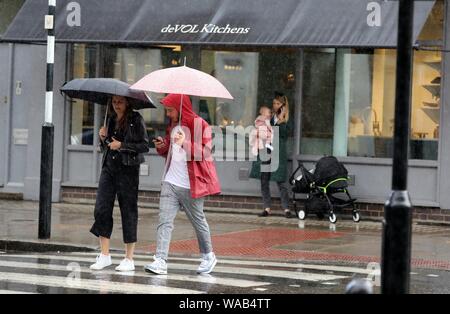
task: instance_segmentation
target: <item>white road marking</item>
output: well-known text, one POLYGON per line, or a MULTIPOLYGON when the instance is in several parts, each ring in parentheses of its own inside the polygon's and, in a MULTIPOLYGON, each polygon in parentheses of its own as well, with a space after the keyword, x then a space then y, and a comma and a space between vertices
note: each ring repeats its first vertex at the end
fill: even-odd
MULTIPOLYGON (((217 272, 244 275, 248 275, 283 278, 316 282, 317 281, 327 281, 346 278, 349 276, 326 275, 326 274, 297 272, 282 270, 276 270, 256 268, 234 267, 216 266, 213 271, 217 272)), ((93 262, 93 259, 88 257, 68 256, 58 256, 52 255, 38 254, 36 255, 8 255, 10 256, 26 258, 44 258, 56 260, 76 262, 93 262)), ((168 265, 169 273, 171 269, 196 271, 198 265, 173 263, 169 263, 168 265)), ((145 266, 149 262, 139 261, 135 260, 135 266, 145 266)), ((113 259, 113 264, 119 264, 122 259, 113 259)))
MULTIPOLYGON (((375 271, 371 269, 343 266, 328 265, 306 264, 277 262, 263 261, 236 260, 232 259, 221 259, 218 257, 220 264, 226 264, 246 266, 276 267, 293 268, 300 268, 315 270, 342 272, 365 274, 371 274, 375 271)), ((169 262, 173 260, 176 261, 192 261, 199 262, 201 258, 175 257, 169 256, 169 262)), ((139 254, 135 255, 135 259, 143 258, 152 260, 152 255, 143 255, 139 254)), ((74 253, 74 255, 84 255, 95 256, 99 253, 74 253)), ((111 254, 112 257, 123 257, 123 255, 117 254, 111 254)))
POLYGON ((68 277, 49 276, 30 274, 24 274, 0 272, 0 281, 13 282, 34 285, 40 285, 56 287, 88 290, 92 290, 102 292, 136 293, 175 294, 199 294, 203 292, 194 290, 150 285, 113 282, 103 280, 81 279, 75 279, 68 277))
MULTIPOLYGON (((223 278, 206 275, 190 275, 168 274, 168 275, 153 277, 157 279, 172 280, 187 282, 185 281, 222 285, 245 288, 262 286, 272 284, 268 282, 264 282, 247 280, 228 278, 223 278)), ((62 271, 69 271, 66 265, 26 263, 28 262, 7 261, 0 261, 0 266, 6 267, 19 268, 62 271)), ((106 269, 94 272, 86 267, 81 267, 79 272, 85 273, 107 275, 113 275, 132 276, 145 278, 149 278, 149 275, 140 275, 135 272, 120 272, 113 270, 106 269)))
POLYGON ((36 294, 38 293, 28 292, 19 291, 11 290, 0 290, 0 295, 3 294, 36 294))

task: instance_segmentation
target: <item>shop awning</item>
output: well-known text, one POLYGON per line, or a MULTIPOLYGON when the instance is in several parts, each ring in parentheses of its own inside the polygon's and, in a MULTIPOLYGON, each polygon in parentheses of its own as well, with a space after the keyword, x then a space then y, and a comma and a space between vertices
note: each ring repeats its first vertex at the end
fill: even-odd
MULTIPOLYGON (((248 45, 278 45, 312 47, 396 47, 398 11, 398 1, 340 0, 155 0, 57 0, 56 35, 56 42, 112 43, 167 44, 219 44, 248 45)), ((47 0, 27 0, 3 37, 3 41, 20 42, 38 42, 47 40, 43 17, 47 11, 47 0)), ((434 1, 422 0, 415 2, 414 39, 418 36, 432 8, 434 1)))

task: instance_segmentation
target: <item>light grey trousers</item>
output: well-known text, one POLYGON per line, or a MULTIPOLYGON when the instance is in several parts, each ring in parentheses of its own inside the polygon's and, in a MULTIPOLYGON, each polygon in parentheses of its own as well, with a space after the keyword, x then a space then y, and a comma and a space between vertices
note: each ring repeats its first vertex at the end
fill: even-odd
POLYGON ((200 253, 205 254, 212 252, 212 244, 209 226, 203 211, 204 198, 199 198, 195 199, 191 197, 190 190, 173 185, 167 182, 163 182, 160 197, 160 202, 159 223, 157 229, 157 240, 156 257, 167 261, 172 232, 174 228, 174 220, 178 212, 182 207, 195 230, 197 237, 200 253))

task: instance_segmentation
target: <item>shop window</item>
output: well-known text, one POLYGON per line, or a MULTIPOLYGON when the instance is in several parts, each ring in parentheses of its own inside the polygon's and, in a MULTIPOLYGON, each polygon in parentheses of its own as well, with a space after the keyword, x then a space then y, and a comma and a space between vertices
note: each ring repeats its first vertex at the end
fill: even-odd
MULTIPOLYGON (((188 49, 183 48, 179 46, 173 46, 149 48, 125 48, 108 46, 105 50, 104 65, 104 76, 114 78, 126 82, 131 85, 149 73, 158 69, 182 65, 185 55, 187 58, 188 66, 192 61, 194 53, 188 49)), ((164 108, 159 102, 166 94, 152 93, 148 93, 157 108, 155 109, 145 109, 139 110, 144 119, 146 125, 149 138, 160 136, 164 136, 167 124, 164 108)), ((106 107, 102 106, 100 117, 103 119, 105 113, 106 107)), ((154 148, 154 144, 150 140, 150 147, 154 148)))
POLYGON ((392 157, 392 142, 395 90, 395 51, 389 50, 322 49, 320 50, 306 50, 304 56, 303 100, 301 154, 370 157, 392 157))
POLYGON ((393 131, 395 100, 395 79, 396 57, 395 50, 387 50, 378 49, 370 51, 339 50, 337 56, 337 62, 340 62, 340 73, 336 74, 344 81, 337 89, 336 111, 338 116, 335 120, 335 124, 344 119, 348 109, 348 122, 344 127, 335 125, 335 133, 333 147, 334 154, 338 156, 354 156, 386 158, 392 157, 393 147, 393 131), (348 98, 344 95, 348 93, 348 98))
MULTIPOLYGON (((74 98, 75 99, 70 99, 71 105, 70 144, 73 145, 93 145, 94 135, 96 132, 94 129, 94 114, 95 108, 92 103, 74 98)), ((72 78, 91 78, 95 77, 96 69, 96 65, 95 63, 97 50, 95 46, 80 44, 74 44, 72 47, 72 78)))
MULTIPOLYGON (((302 114, 301 154, 388 158, 393 157, 393 141, 395 98, 396 49, 304 49, 302 114)), ((419 49, 414 51, 413 60, 410 159, 437 160, 439 131, 440 107, 441 51, 434 49, 422 49, 420 45, 442 45, 443 15, 443 1, 437 1, 418 39, 419 49)))
MULTIPOLYGON (((214 139, 216 160, 230 160, 230 158, 238 160, 247 160, 252 157, 249 154, 248 131, 250 126, 253 126, 260 107, 263 105, 271 107, 275 91, 280 91, 288 97, 290 108, 291 126, 293 122, 295 83, 296 54, 288 51, 271 52, 261 51, 223 51, 210 49, 201 50, 201 70, 214 76, 225 85, 233 96, 233 100, 200 97, 198 105, 199 115, 207 121, 213 128, 215 136, 222 136, 214 139)), ((291 131, 289 141, 293 142, 293 131, 291 131)), ((294 145, 288 145, 290 149, 294 145)))
POLYGON ((440 88, 441 74, 440 70, 441 64, 441 58, 440 53, 417 51, 414 57, 414 77, 416 78, 413 82, 412 115, 411 127, 412 137, 410 146, 411 156, 412 159, 428 159, 437 160, 439 131, 440 109, 440 88))
MULTIPOLYGON (((384 49, 363 50, 349 49, 338 49, 326 51, 305 51, 304 73, 301 150, 302 154, 389 158, 393 157, 393 140, 395 97, 395 81, 396 51, 384 49), (331 77, 329 73, 336 74, 331 77)), ((437 160, 440 87, 439 83, 440 79, 439 70, 440 64, 439 55, 434 52, 417 51, 414 55, 410 159, 420 159, 437 160)))
MULTIPOLYGON (((313 49, 304 51, 301 154, 303 154, 385 158, 393 158, 393 141, 395 98, 396 49, 313 49)), ((440 107, 441 51, 425 49, 414 50, 413 61, 410 159, 437 160, 439 131, 440 107)), ((443 18, 443 2, 438 0, 419 37, 419 43, 439 42, 439 36, 442 36, 443 18)))
POLYGON ((419 49, 415 51, 414 55, 413 84, 412 91, 411 134, 412 137, 410 147, 411 159, 428 159, 437 160, 438 150, 439 129, 441 106, 441 63, 442 57, 441 50, 443 39, 444 1, 438 0, 435 4, 418 38, 419 49))
POLYGON ((302 154, 313 155, 332 155, 333 139, 334 110, 335 88, 336 80, 335 76, 330 74, 336 72, 335 57, 335 49, 305 49, 302 73, 302 96, 301 128, 300 151, 302 154))
MULTIPOLYGON (((214 76, 223 83, 234 97, 233 100, 215 98, 191 97, 194 109, 203 118, 216 130, 215 135, 219 133, 225 137, 221 139, 222 146, 216 146, 217 152, 223 151, 215 157, 249 158, 248 133, 245 129, 253 125, 261 104, 271 106, 275 91, 283 92, 288 98, 290 107, 290 115, 289 154, 293 146, 293 132, 295 100, 295 78, 297 50, 275 52, 271 51, 224 51, 209 49, 200 50, 186 46, 161 46, 149 48, 133 48, 114 46, 103 46, 101 54, 102 65, 95 65, 96 53, 95 46, 81 45, 73 45, 73 77, 95 77, 96 70, 103 69, 100 76, 119 79, 131 85, 147 74, 158 69, 182 65, 186 56, 187 65, 201 70, 214 76)), ((71 145, 92 145, 97 132, 93 130, 95 118, 99 125, 103 124, 107 106, 98 106, 98 115, 94 117, 95 106, 86 102, 74 99, 72 103, 71 145)), ((149 137, 164 136, 168 121, 160 101, 166 94, 148 93, 158 108, 140 110, 146 124, 149 137)))

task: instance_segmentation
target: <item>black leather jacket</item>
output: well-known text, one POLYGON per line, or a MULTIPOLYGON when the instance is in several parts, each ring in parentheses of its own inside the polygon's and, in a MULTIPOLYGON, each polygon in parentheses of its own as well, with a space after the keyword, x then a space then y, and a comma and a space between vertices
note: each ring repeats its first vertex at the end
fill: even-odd
MULTIPOLYGON (((143 117, 137 112, 133 111, 131 115, 128 119, 128 124, 124 139, 119 150, 119 153, 121 157, 122 164, 128 166, 135 166, 139 165, 145 161, 143 153, 149 152, 149 141, 143 117)), ((103 153, 102 166, 103 167, 105 163, 107 153, 109 149, 106 143, 100 140, 100 149, 103 153)), ((114 124, 114 117, 110 117, 107 124, 108 134, 112 134, 111 126, 114 124)))

